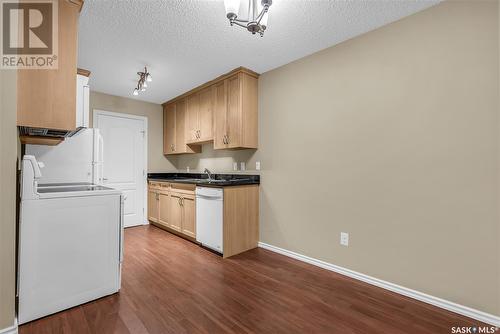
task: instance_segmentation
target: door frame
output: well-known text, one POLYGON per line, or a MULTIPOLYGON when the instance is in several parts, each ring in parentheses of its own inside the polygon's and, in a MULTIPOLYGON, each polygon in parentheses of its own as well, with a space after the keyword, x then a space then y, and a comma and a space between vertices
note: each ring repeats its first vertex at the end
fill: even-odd
POLYGON ((124 118, 143 121, 144 131, 144 147, 143 186, 143 225, 149 224, 148 218, 148 186, 147 182, 148 172, 148 118, 144 116, 114 112, 98 109, 92 109, 93 117, 93 123, 92 128, 98 128, 98 115, 106 116, 124 118))

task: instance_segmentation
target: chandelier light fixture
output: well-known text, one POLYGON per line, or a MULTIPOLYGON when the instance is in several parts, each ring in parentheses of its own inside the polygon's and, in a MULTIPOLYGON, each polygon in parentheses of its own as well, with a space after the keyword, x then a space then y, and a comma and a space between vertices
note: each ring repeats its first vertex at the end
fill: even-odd
POLYGON ((139 92, 144 92, 148 86, 147 84, 148 82, 152 82, 152 77, 150 73, 148 72, 147 67, 145 67, 143 72, 137 72, 137 75, 139 75, 139 79, 136 87, 133 92, 134 97, 135 96, 139 95, 139 92))
POLYGON ((240 11, 240 0, 224 0, 226 15, 229 20, 231 26, 236 25, 244 28, 253 34, 257 33, 262 37, 267 27, 268 13, 269 8, 272 4, 272 0, 245 0, 248 2, 248 6, 246 19, 237 17, 240 11))

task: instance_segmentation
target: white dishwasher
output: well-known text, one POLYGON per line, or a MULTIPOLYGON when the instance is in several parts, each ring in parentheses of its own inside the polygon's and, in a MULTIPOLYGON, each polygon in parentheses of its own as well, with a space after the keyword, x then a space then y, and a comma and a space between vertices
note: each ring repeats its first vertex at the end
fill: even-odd
POLYGON ((223 188, 197 187, 196 190, 196 239, 204 246, 221 253, 223 252, 223 188))

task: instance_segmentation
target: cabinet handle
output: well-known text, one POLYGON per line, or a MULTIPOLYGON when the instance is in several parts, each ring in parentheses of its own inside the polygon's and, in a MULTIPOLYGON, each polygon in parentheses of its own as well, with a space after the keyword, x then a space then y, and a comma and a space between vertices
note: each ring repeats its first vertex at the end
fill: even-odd
POLYGON ((229 144, 230 140, 229 141, 229 137, 230 136, 226 135, 226 144, 229 144))
POLYGON ((201 130, 198 130, 198 138, 201 138, 201 130))
POLYGON ((223 144, 227 144, 227 135, 224 135, 223 138, 223 144))
POLYGON ((181 205, 181 198, 179 196, 178 201, 179 205, 181 205))
POLYGON ((185 205, 184 204, 184 199, 182 196, 181 201, 181 206, 185 205))

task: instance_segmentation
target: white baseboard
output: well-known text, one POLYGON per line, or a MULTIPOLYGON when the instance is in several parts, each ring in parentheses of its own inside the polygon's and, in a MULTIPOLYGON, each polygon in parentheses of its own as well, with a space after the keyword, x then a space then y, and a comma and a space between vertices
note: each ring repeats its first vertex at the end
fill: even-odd
POLYGON ((430 295, 376 278, 342 267, 297 253, 265 243, 259 242, 258 246, 265 249, 293 258, 340 274, 356 279, 381 288, 427 303, 477 320, 500 328, 500 317, 478 310, 430 295))
POLYGON ((15 319, 14 325, 3 329, 0 329, 0 334, 18 334, 18 328, 17 319, 15 319))

